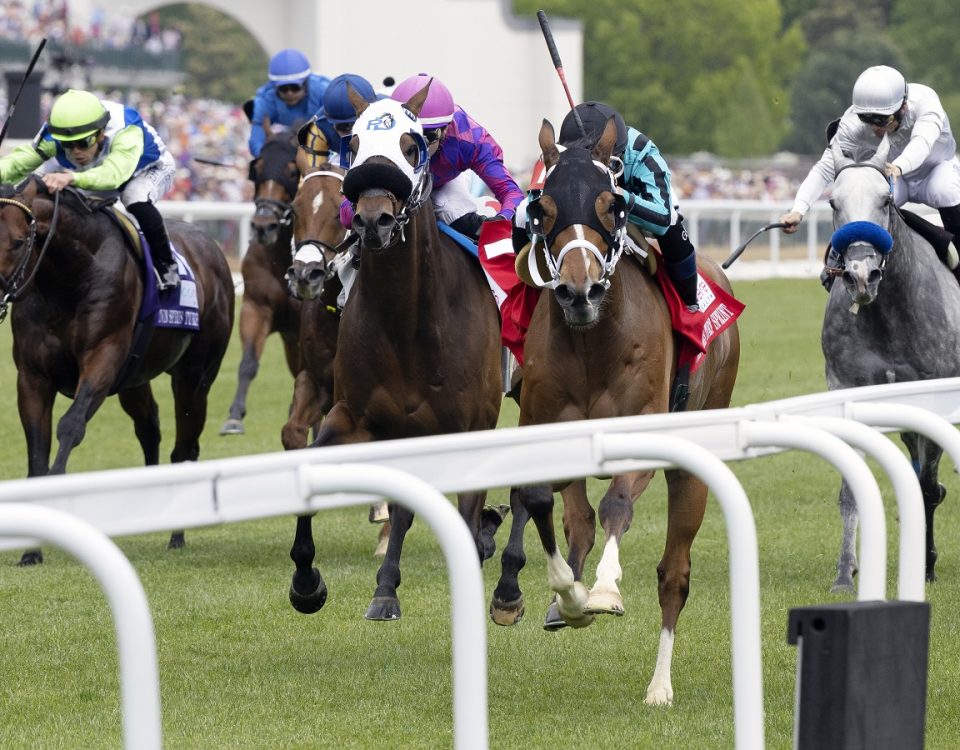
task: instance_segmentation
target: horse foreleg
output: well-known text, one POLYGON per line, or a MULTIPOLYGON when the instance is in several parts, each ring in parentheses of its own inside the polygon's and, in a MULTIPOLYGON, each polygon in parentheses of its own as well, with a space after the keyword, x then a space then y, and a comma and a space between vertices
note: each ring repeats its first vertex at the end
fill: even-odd
POLYGON ((839 496, 839 506, 843 528, 841 544, 837 565, 837 575, 831 590, 836 593, 854 591, 854 585, 853 579, 858 569, 858 563, 856 553, 856 543, 858 524, 858 514, 854 496, 845 479, 841 485, 839 496))
POLYGON ((288 420, 284 425, 281 432, 281 441, 285 450, 299 449, 306 447, 308 432, 312 426, 320 422, 323 416, 314 380, 307 370, 302 370, 296 377, 294 385, 293 397, 288 420))
POLYGON ((544 624, 546 630, 555 630, 565 626, 584 627, 592 623, 594 615, 585 615, 584 610, 588 597, 588 591, 581 581, 577 580, 573 570, 561 554, 557 545, 553 519, 553 493, 550 485, 537 485, 518 488, 519 497, 536 526, 547 560, 547 576, 550 587, 556 594, 555 600, 549 605, 544 624))
POLYGON ((291 583, 289 598, 294 609, 305 614, 313 614, 323 607, 327 598, 327 587, 318 569, 312 566, 315 555, 315 549, 312 532, 312 515, 298 516, 295 539, 289 555, 296 566, 291 583))
MULTIPOLYGON (((56 391, 48 380, 31 377, 24 368, 18 371, 17 385, 18 397, 18 411, 26 439, 28 460, 28 477, 43 476, 49 472, 49 460, 52 437, 52 414, 56 391)), ((29 566, 43 563, 42 549, 26 549, 18 563, 19 566, 29 566)))
POLYGON ((524 529, 530 516, 524 504, 520 499, 518 489, 512 489, 510 495, 510 508, 512 515, 510 535, 501 557, 501 575, 492 597, 489 612, 494 623, 506 626, 517 624, 524 616, 524 601, 518 578, 520 570, 525 566, 526 560, 523 542, 524 529))
POLYGON ((145 465, 150 466, 159 464, 159 449, 161 437, 158 408, 149 383, 118 392, 118 398, 122 408, 131 418, 134 424, 135 434, 141 446, 144 456, 145 465))
POLYGON ((911 455, 914 459, 914 467, 917 474, 924 503, 926 527, 926 581, 931 582, 936 581, 935 568, 938 554, 934 538, 934 513, 945 497, 946 489, 938 480, 939 464, 943 450, 938 444, 915 434, 916 449, 911 451, 911 455))
POLYGON ((243 419, 246 413, 246 399, 251 382, 257 375, 266 340, 272 325, 272 314, 268 307, 249 303, 245 300, 242 305, 238 329, 242 344, 242 352, 238 370, 238 382, 236 392, 229 410, 229 415, 220 430, 220 435, 244 434, 243 419))
POLYGON ((62 474, 66 472, 67 462, 72 451, 84 439, 87 423, 104 401, 111 383, 108 383, 101 378, 99 382, 81 377, 74 400, 58 422, 57 429, 58 450, 51 469, 51 474, 62 474))
POLYGON ((592 613, 620 615, 624 613, 623 599, 618 584, 622 576, 622 570, 619 560, 619 553, 622 537, 629 528, 633 517, 633 506, 636 498, 645 490, 653 476, 653 472, 615 476, 598 507, 600 523, 605 535, 603 553, 596 570, 596 581, 590 592, 587 611, 592 613))
POLYGON ((399 504, 390 504, 391 530, 387 550, 376 577, 377 583, 373 598, 365 614, 367 620, 395 620, 400 619, 401 613, 397 590, 400 584, 400 560, 404 538, 412 523, 414 515, 412 511, 399 504))
POLYGON ((699 479, 684 471, 674 469, 665 472, 668 488, 668 517, 666 541, 664 554, 657 568, 659 601, 661 609, 661 632, 656 666, 646 694, 645 703, 655 705, 671 705, 673 698, 671 672, 673 647, 677 620, 689 594, 690 564, 690 549, 702 522, 706 503, 707 487, 699 479))

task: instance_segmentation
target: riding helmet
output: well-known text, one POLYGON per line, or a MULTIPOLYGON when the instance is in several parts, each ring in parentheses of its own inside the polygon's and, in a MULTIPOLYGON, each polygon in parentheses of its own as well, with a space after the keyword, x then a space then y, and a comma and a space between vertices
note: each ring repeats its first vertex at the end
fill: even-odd
POLYGON ((50 134, 54 139, 67 141, 81 139, 93 134, 104 128, 109 120, 109 115, 97 96, 85 90, 69 89, 58 97, 51 108, 48 126, 50 134))
POLYGON ((430 87, 425 101, 420 112, 419 119, 423 129, 432 129, 445 127, 452 120, 455 107, 454 100, 450 91, 440 80, 425 73, 421 73, 405 80, 396 86, 390 96, 396 101, 404 103, 430 83, 430 87))
POLYGON ((289 48, 280 51, 271 58, 268 68, 269 80, 276 85, 302 84, 311 74, 310 62, 304 54, 296 49, 289 48))
POLYGON ((612 107, 601 102, 591 101, 577 105, 575 109, 583 124, 582 132, 573 111, 569 112, 562 122, 559 135, 559 142, 565 146, 575 146, 592 149, 602 136, 607 122, 610 117, 614 117, 617 134, 617 138, 612 154, 619 157, 625 152, 627 141, 627 132, 625 123, 622 116, 612 107))
POLYGON ((877 114, 888 115, 898 111, 908 97, 908 86, 902 74, 892 67, 881 65, 868 68, 859 76, 854 85, 852 98, 854 112, 861 114, 877 114))
POLYGON ((323 99, 323 107, 326 118, 331 124, 353 123, 357 116, 353 106, 349 99, 347 85, 348 85, 368 102, 372 103, 378 99, 371 84, 363 77, 355 74, 347 73, 335 77, 329 84, 324 92, 323 99))

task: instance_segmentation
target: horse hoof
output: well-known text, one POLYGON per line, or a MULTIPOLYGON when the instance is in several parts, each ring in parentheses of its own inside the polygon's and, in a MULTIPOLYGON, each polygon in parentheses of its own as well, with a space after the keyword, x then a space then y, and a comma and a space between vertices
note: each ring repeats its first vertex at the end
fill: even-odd
POLYGON ((624 613, 624 609, 622 597, 616 592, 606 591, 604 592, 591 593, 584 611, 587 614, 595 615, 600 614, 608 614, 621 617, 624 613))
POLYGON ((831 587, 831 593, 853 593, 855 589, 852 579, 844 579, 838 578, 831 587))
POLYGON ((20 567, 25 567, 43 564, 43 553, 39 550, 30 550, 25 552, 24 552, 21 558, 17 564, 20 567))
POLYGON ((545 618, 543 628, 548 631, 553 632, 566 628, 568 624, 560 614, 556 600, 549 605, 545 618))
POLYGON ((241 420, 237 419, 227 419, 224 423, 220 430, 220 436, 231 435, 241 435, 245 434, 244 426, 241 420))
POLYGON ((394 597, 374 597, 365 614, 365 619, 377 621, 391 621, 400 619, 401 614, 399 600, 394 597))
POLYGON ((167 546, 168 549, 182 549, 185 545, 185 537, 183 532, 175 532, 172 533, 167 546))
POLYGON ((651 687, 646 694, 645 701, 646 705, 659 706, 673 706, 673 698, 672 689, 662 687, 656 688, 651 687))
POLYGON ((505 602, 492 598, 489 610, 490 617, 495 624, 502 626, 511 626, 520 622, 525 614, 524 601, 522 596, 518 599, 511 602, 505 602))
POLYGON ((370 523, 380 524, 389 521, 389 514, 387 502, 382 501, 378 503, 372 504, 369 509, 368 519, 370 523))
POLYGON ((298 575, 294 574, 289 593, 289 597, 291 604, 295 610, 303 614, 313 614, 320 610, 324 605, 327 599, 327 588, 318 570, 314 567, 311 571, 310 593, 301 593, 296 589, 298 575))

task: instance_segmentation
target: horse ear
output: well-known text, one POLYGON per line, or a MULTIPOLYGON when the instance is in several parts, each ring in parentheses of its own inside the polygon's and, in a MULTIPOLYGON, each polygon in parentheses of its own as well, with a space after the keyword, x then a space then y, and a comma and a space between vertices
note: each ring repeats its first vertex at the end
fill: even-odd
POLYGON ((559 161, 559 151, 556 146, 555 133, 553 126, 548 120, 543 119, 539 135, 539 143, 544 164, 548 169, 559 161))
POLYGON ((831 152, 834 160, 834 174, 838 173, 843 168, 855 163, 854 160, 848 157, 843 153, 835 138, 830 145, 831 152))
POLYGON ((871 163, 878 167, 882 170, 885 166, 889 155, 890 145, 888 134, 884 134, 883 138, 878 146, 877 150, 871 160, 871 163))
POLYGON ((605 164, 609 162, 616 142, 617 132, 615 119, 611 116, 607 120, 603 133, 598 141, 592 150, 592 156, 595 160, 605 164))
POLYGON ((408 99, 403 106, 412 112, 414 116, 419 117, 420 112, 427 97, 433 78, 431 77, 423 88, 408 99))
POLYGON ((365 98, 355 90, 349 82, 347 82, 347 92, 348 98, 358 117, 362 114, 369 105, 365 98))

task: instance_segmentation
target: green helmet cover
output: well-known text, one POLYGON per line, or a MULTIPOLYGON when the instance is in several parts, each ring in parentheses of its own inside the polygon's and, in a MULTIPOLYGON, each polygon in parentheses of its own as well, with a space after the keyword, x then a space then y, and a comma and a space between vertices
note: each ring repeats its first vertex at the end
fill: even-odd
POLYGON ((109 120, 109 115, 98 97, 88 91, 70 89, 58 97, 52 106, 49 118, 49 130, 52 137, 57 140, 64 141, 77 140, 88 136, 104 128, 109 120))

